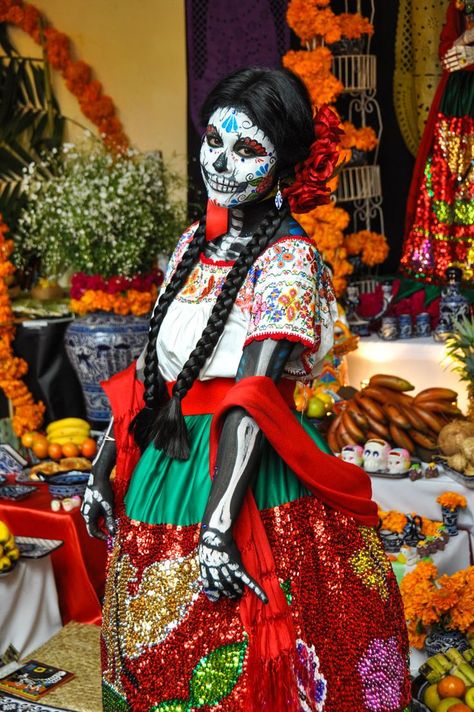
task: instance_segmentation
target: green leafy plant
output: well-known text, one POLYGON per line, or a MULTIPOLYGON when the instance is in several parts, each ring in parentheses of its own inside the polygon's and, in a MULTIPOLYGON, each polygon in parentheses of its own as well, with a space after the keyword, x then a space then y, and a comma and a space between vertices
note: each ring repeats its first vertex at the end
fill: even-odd
POLYGON ((14 226, 19 212, 25 202, 21 187, 24 169, 30 164, 39 160, 43 150, 60 145, 63 136, 64 120, 51 87, 48 63, 42 59, 21 57, 9 40, 5 23, 0 25, 0 47, 5 54, 0 57, 0 211, 10 226, 14 226))
POLYGON ((172 249, 184 226, 185 214, 183 203, 173 197, 173 189, 181 180, 166 167, 159 152, 143 153, 130 149, 124 154, 112 155, 100 141, 91 138, 80 146, 65 143, 61 149, 54 149, 40 163, 31 163, 24 174, 22 187, 28 202, 20 215, 14 238, 16 244, 14 258, 18 267, 24 267, 32 255, 40 257, 40 277, 54 279, 68 270, 107 277, 118 275, 129 277, 150 269, 159 253, 167 253, 172 249))
POLYGON ((474 319, 465 317, 461 320, 456 321, 453 332, 446 343, 446 355, 453 361, 454 365, 452 370, 458 374, 462 381, 468 382, 468 395, 469 403, 467 416, 470 420, 474 421, 474 319))
POLYGON ((446 343, 446 353, 452 359, 455 364, 453 371, 457 372, 462 380, 474 385, 474 320, 464 317, 463 319, 456 322, 453 333, 446 343))

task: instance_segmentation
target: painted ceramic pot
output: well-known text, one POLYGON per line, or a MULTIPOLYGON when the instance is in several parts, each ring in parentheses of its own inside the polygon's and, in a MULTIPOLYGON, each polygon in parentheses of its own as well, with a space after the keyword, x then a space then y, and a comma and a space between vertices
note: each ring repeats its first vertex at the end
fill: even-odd
POLYGON ((338 41, 329 45, 329 47, 333 55, 357 55, 365 53, 366 43, 366 37, 365 35, 358 38, 351 39, 343 37, 338 41))
POLYGON ((137 317, 132 315, 122 316, 104 312, 94 312, 83 317, 75 319, 69 326, 65 334, 65 345, 68 356, 78 376, 84 394, 88 419, 98 424, 107 422, 111 415, 107 399, 100 385, 101 381, 107 380, 116 373, 124 369, 139 356, 146 343, 149 325, 148 317, 137 317))
POLYGON ((445 652, 451 648, 455 648, 461 653, 469 649, 469 644, 466 638, 461 632, 454 630, 448 630, 439 625, 434 625, 425 640, 425 649, 429 656, 445 652))
POLYGON ((446 507, 442 506, 441 508, 442 514, 442 520, 447 532, 448 536, 454 536, 458 535, 458 508, 452 510, 446 507))
POLYGON ((351 167, 358 166, 362 166, 367 165, 368 161, 368 156, 367 152, 360 149, 355 148, 351 148, 351 157, 347 165, 351 167))

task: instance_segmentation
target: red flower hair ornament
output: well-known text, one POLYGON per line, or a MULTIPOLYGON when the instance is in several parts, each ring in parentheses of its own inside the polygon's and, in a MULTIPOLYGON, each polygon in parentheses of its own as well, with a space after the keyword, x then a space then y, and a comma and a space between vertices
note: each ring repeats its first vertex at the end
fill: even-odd
POLYGON ((325 104, 317 112, 314 119, 315 139, 311 146, 309 155, 306 159, 295 166, 295 179, 292 184, 282 189, 282 196, 288 200, 291 211, 295 213, 304 213, 313 210, 316 206, 329 203, 330 199, 330 190, 327 185, 334 173, 339 157, 339 145, 342 132, 339 117, 325 104))

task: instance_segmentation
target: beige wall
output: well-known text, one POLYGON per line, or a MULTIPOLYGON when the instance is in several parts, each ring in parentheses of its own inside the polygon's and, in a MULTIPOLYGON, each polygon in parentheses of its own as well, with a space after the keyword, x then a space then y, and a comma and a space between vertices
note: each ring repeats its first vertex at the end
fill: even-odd
MULTIPOLYGON (((104 92, 112 97, 118 110, 118 114, 132 143, 142 150, 161 149, 168 160, 177 153, 173 165, 184 173, 186 146, 186 117, 185 32, 184 1, 177 0, 36 0, 35 4, 58 30, 65 32, 72 39, 73 58, 85 60, 94 69, 94 77, 103 84, 104 92)), ((54 71, 54 88, 64 114, 86 126, 95 129, 82 114, 76 100, 69 92, 60 75, 54 71)), ((30 56, 40 56, 39 47, 21 30, 11 28, 11 38, 21 53, 30 56)), ((74 140, 80 130, 70 126, 69 137, 74 140)))

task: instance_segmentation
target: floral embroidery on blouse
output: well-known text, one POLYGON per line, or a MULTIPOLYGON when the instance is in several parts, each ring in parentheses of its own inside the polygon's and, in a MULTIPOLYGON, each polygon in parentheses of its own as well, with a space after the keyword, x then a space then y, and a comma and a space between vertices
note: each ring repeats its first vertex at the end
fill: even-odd
POLYGON ((252 284, 253 295, 250 320, 246 343, 260 338, 286 338, 303 343, 313 350, 319 347, 321 322, 325 322, 329 328, 331 322, 328 301, 334 302, 335 298, 324 265, 318 252, 310 240, 303 236, 282 238, 272 245, 259 257, 250 271, 248 282, 252 284))
POLYGON ((179 239, 167 266, 166 273, 163 285, 165 287, 169 284, 170 280, 182 258, 185 251, 189 244, 192 240, 197 229, 199 223, 195 222, 183 233, 179 239))
MULTIPOLYGON (((336 301, 329 274, 314 244, 307 236, 284 236, 266 249, 253 264, 236 299, 235 306, 248 316, 249 321, 245 346, 252 341, 267 338, 287 339, 303 344, 306 348, 297 361, 287 363, 285 371, 296 377, 305 377, 313 371, 332 346, 333 324, 336 318, 336 301)), ((189 304, 215 302, 221 291, 233 263, 217 262, 201 257, 175 300, 189 304)), ((193 225, 182 237, 170 262, 167 279, 172 275, 194 234, 197 225, 193 225)))

